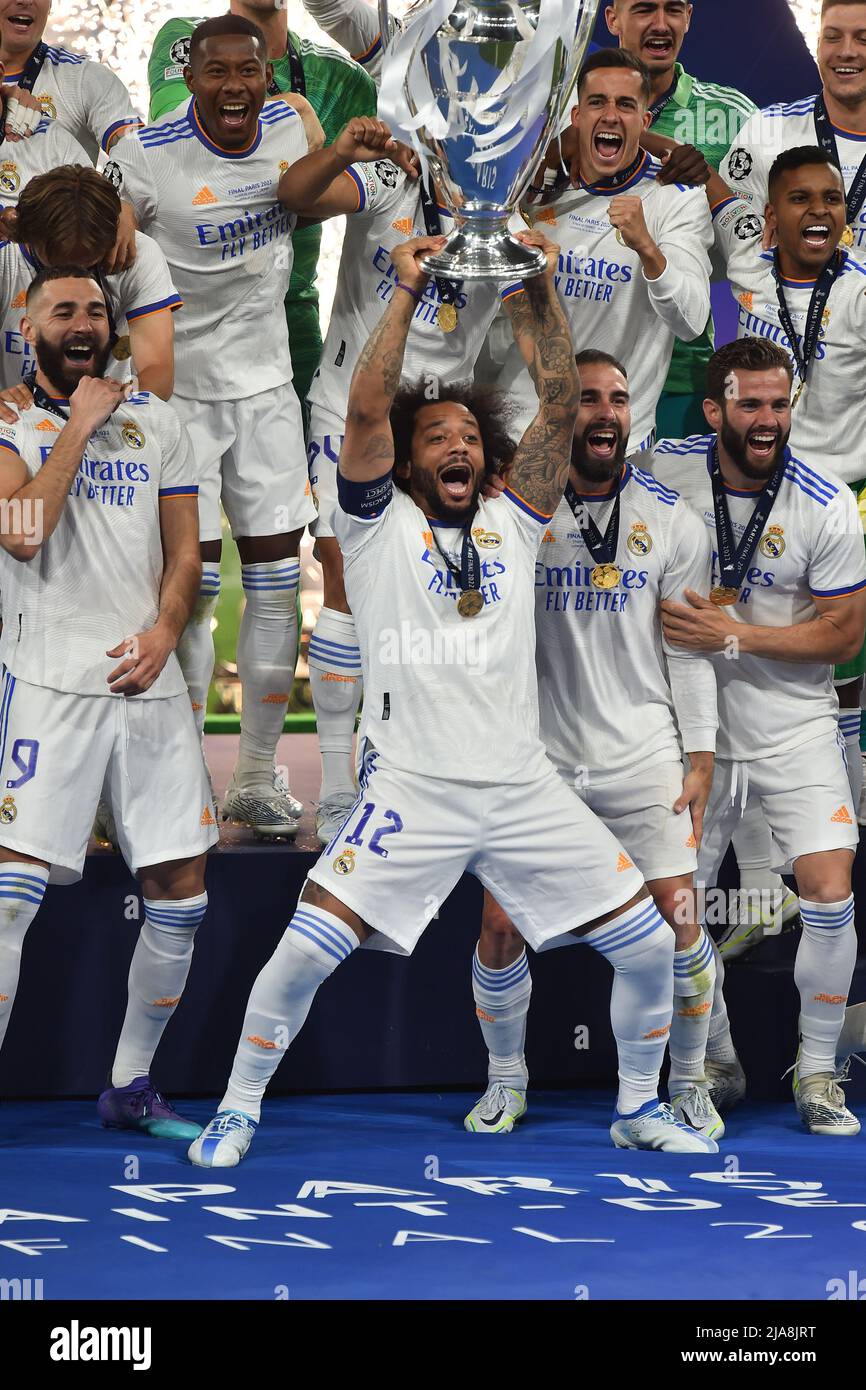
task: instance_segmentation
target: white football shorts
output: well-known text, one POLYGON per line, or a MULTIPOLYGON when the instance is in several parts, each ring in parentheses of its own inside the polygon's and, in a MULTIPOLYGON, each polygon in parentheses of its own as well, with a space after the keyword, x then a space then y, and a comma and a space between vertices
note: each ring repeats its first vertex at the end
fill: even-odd
POLYGON ((638 775, 597 786, 580 787, 561 772, 567 786, 573 786, 578 796, 606 825, 647 880, 694 874, 697 867, 697 852, 690 811, 675 814, 673 807, 683 788, 685 770, 680 761, 656 764, 638 775))
POLYGON ((199 402, 174 395, 171 402, 189 432, 198 473, 200 537, 202 542, 221 539, 220 500, 226 513, 234 537, 256 537, 283 534, 303 529, 316 515, 307 473, 301 408, 291 383, 236 401, 199 402))
POLYGON ((409 954, 465 871, 472 873, 495 897, 534 950, 628 903, 641 889, 644 879, 613 835, 564 784, 551 765, 549 774, 533 783, 477 786, 424 777, 387 767, 370 747, 363 758, 359 797, 338 833, 308 874, 389 941, 370 943, 409 954))
POLYGON ((309 479, 317 512, 317 520, 310 525, 310 532, 318 538, 335 536, 331 522, 338 502, 337 491, 337 467, 344 437, 345 424, 342 418, 312 403, 308 435, 307 454, 309 479))
POLYGON ((196 856, 208 850, 219 838, 212 808, 211 793, 188 694, 150 699, 81 695, 25 684, 4 670, 0 694, 0 846, 40 858, 52 865, 50 883, 70 884, 80 879, 103 782, 108 790, 122 855, 133 874, 141 867, 196 856))
POLYGON ((704 823, 704 834, 698 862, 698 877, 703 884, 715 885, 722 862, 747 800, 758 799, 778 854, 778 863, 772 867, 782 869, 801 855, 840 849, 856 850, 859 839, 856 810, 852 802, 844 749, 835 733, 828 733, 786 753, 742 763, 718 760, 704 823))

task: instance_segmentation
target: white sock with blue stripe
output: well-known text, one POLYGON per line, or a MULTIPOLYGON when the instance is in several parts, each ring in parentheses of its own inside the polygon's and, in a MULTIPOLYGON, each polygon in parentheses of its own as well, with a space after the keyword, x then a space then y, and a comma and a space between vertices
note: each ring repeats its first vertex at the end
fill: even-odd
POLYGON ((671 1097, 695 1082, 705 1080, 704 1065, 716 976, 716 968, 711 941, 702 927, 696 942, 683 950, 674 952, 674 1008, 670 1037, 670 1072, 668 1086, 671 1097))
POLYGON ((845 901, 831 903, 816 903, 800 898, 802 933, 795 964, 795 982, 800 994, 801 1008, 799 1023, 801 1046, 798 1069, 800 1078, 818 1073, 834 1072, 836 1051, 856 960, 857 940, 854 922, 854 898, 850 895, 845 901))
POLYGON ((619 1087, 617 1110, 620 1116, 630 1115, 658 1097, 659 1075, 669 1035, 673 1009, 673 961, 675 940, 673 930, 662 918, 653 900, 647 897, 580 939, 605 956, 615 968, 610 1013, 619 1061, 619 1087))
POLYGON ((249 999, 231 1076, 219 1110, 240 1110, 258 1122, 265 1090, 283 1055, 305 1022, 314 997, 319 987, 360 943, 353 930, 333 914, 315 905, 301 901, 276 950, 255 981, 249 999))
POLYGON ((839 732, 844 743, 849 784, 851 789, 855 817, 858 811, 863 784, 863 764, 860 744, 862 711, 858 709, 840 709, 837 716, 839 732))
POLYGON ((277 561, 242 565, 242 579, 246 600, 237 645, 237 662, 242 691, 241 729, 238 756, 234 779, 238 786, 271 786, 278 740, 282 734, 287 705, 293 685, 298 646, 297 600, 300 570, 298 558, 285 558, 277 561))
POLYGON ((161 1036, 181 997, 191 965, 195 933, 206 912, 208 898, 206 892, 188 899, 144 900, 145 918, 133 956, 128 979, 128 1004, 112 1068, 111 1085, 122 1088, 138 1077, 147 1075, 161 1036))
POLYGON ((489 1056, 488 1077, 490 1083, 501 1082, 507 1086, 526 1091, 528 1084, 528 1074, 524 1053, 526 1022, 532 990, 532 984, 525 948, 515 962, 505 968, 495 969, 482 965, 476 946, 472 966, 472 981, 476 1012, 489 1056))
POLYGON ((17 991, 23 942, 27 931, 42 903, 49 873, 49 868, 27 862, 10 862, 0 862, 0 1047, 3 1042, 17 991))
POLYGON ((352 614, 322 607, 310 640, 308 656, 311 692, 315 711, 322 764, 322 784, 320 800, 345 792, 354 792, 355 784, 351 755, 356 716, 362 693, 361 657, 352 614))
POLYGON ((208 694, 214 666, 214 648, 211 623, 220 593, 220 564, 205 562, 202 566, 202 576, 199 594, 193 613, 178 643, 177 654, 187 686, 199 735, 203 736, 208 694))

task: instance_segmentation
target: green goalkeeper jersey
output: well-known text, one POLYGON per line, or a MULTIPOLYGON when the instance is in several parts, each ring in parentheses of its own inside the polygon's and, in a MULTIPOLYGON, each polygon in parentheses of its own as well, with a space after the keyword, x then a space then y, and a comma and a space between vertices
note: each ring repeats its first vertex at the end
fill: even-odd
MULTIPOLYGON (((299 58, 303 74, 304 92, 324 129, 326 144, 331 144, 349 120, 356 116, 375 116, 377 95, 373 81, 356 62, 339 52, 302 39, 290 32, 288 38, 299 58)), ((321 227, 314 226, 296 230, 293 236, 294 257, 292 277, 285 302, 295 386, 300 399, 305 398, 320 357, 322 345, 315 280, 321 241, 321 227)), ((150 95, 149 120, 154 123, 162 120, 189 98, 182 71, 188 60, 189 38, 202 19, 177 17, 166 22, 158 32, 148 64, 150 95)), ((292 66, 288 53, 273 62, 274 81, 280 92, 298 90, 292 79, 292 66)))
MULTIPOLYGON (((699 80, 686 73, 680 63, 675 63, 675 86, 652 123, 653 132, 696 146, 716 172, 742 127, 757 108, 751 100, 735 89, 699 80)), ((714 350, 712 317, 704 333, 691 343, 676 341, 665 392, 671 394, 691 394, 704 391, 707 365, 714 350)))

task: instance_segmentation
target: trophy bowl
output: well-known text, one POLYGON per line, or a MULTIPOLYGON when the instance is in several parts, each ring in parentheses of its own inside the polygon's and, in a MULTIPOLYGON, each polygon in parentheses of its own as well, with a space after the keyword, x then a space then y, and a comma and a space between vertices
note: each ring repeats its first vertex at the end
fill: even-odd
POLYGON ((508 233, 509 223, 549 143, 562 126, 562 115, 592 31, 599 0, 422 0, 406 11, 399 36, 395 33, 386 53, 380 114, 411 140, 429 172, 437 197, 454 219, 455 228, 444 249, 423 259, 424 270, 451 280, 513 280, 543 273, 546 256, 537 248, 525 246, 508 233))

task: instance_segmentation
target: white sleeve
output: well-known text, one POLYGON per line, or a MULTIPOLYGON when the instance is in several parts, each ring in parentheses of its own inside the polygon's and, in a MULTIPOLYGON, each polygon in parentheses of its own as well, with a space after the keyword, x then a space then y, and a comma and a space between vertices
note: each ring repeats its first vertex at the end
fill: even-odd
POLYGON ((82 65, 81 95, 83 108, 80 114, 81 125, 87 128, 104 153, 108 153, 112 142, 144 123, 136 110, 126 87, 119 77, 107 67, 95 61, 89 60, 82 65))
POLYGON ((46 157, 46 166, 48 170, 64 165, 78 165, 91 166, 92 161, 77 139, 57 121, 52 120, 47 122, 47 127, 42 134, 42 126, 32 138, 38 138, 44 141, 42 149, 46 157))
POLYGON ((197 470, 191 442, 186 429, 174 409, 157 397, 150 395, 147 409, 153 411, 162 451, 159 484, 159 499, 183 496, 197 496, 198 490, 197 470))
POLYGON ((310 15, 329 36, 350 54, 353 59, 361 64, 372 78, 378 82, 381 63, 380 30, 376 5, 362 0, 303 0, 304 7, 310 15))
POLYGON ((866 554, 864 548, 863 528, 856 501, 850 489, 837 481, 838 491, 826 507, 822 508, 820 521, 810 555, 808 570, 809 587, 813 597, 834 599, 852 594, 866 587, 866 554))
POLYGON ((738 279, 737 271, 753 266, 762 249, 764 219, 745 197, 734 195, 715 205, 711 211, 716 247, 733 285, 738 279))
MULTIPOLYGON (((673 704, 684 752, 715 752, 718 722, 716 677, 712 659, 707 653, 683 651, 664 642, 673 704)), ((711 584, 711 549, 706 527, 681 498, 675 506, 672 549, 662 578, 660 598, 686 604, 685 593, 687 589, 708 597, 711 584)))
POLYGON ((158 210, 158 191, 145 152, 136 135, 132 134, 117 141, 112 151, 112 157, 103 170, 103 175, 113 184, 122 200, 131 204, 136 215, 140 227, 144 229, 156 218, 158 210))
POLYGON ((702 188, 686 189, 675 188, 655 229, 649 229, 667 262, 664 272, 655 281, 644 278, 653 307, 668 328, 682 341, 692 341, 705 331, 711 311, 709 250, 713 236, 708 205, 702 188))
POLYGON ((378 515, 364 518, 348 513, 339 502, 331 517, 331 524, 342 554, 347 565, 351 563, 352 558, 367 547, 369 543, 387 534, 389 521, 394 512, 393 502, 389 502, 378 515))
POLYGON ((116 280, 119 296, 119 306, 129 323, 160 310, 179 308, 183 303, 175 288, 166 259, 159 245, 151 238, 140 232, 135 233, 137 256, 130 268, 118 275, 116 280))
POLYGON ((763 215, 767 199, 769 171, 780 149, 778 129, 781 125, 781 121, 768 119, 758 110, 745 124, 734 138, 728 153, 722 161, 719 171, 723 179, 735 194, 752 204, 754 210, 763 215))
POLYGON ((350 165, 344 172, 356 186, 359 201, 356 213, 380 213, 399 205, 403 198, 406 175, 391 160, 383 159, 371 162, 350 165))

